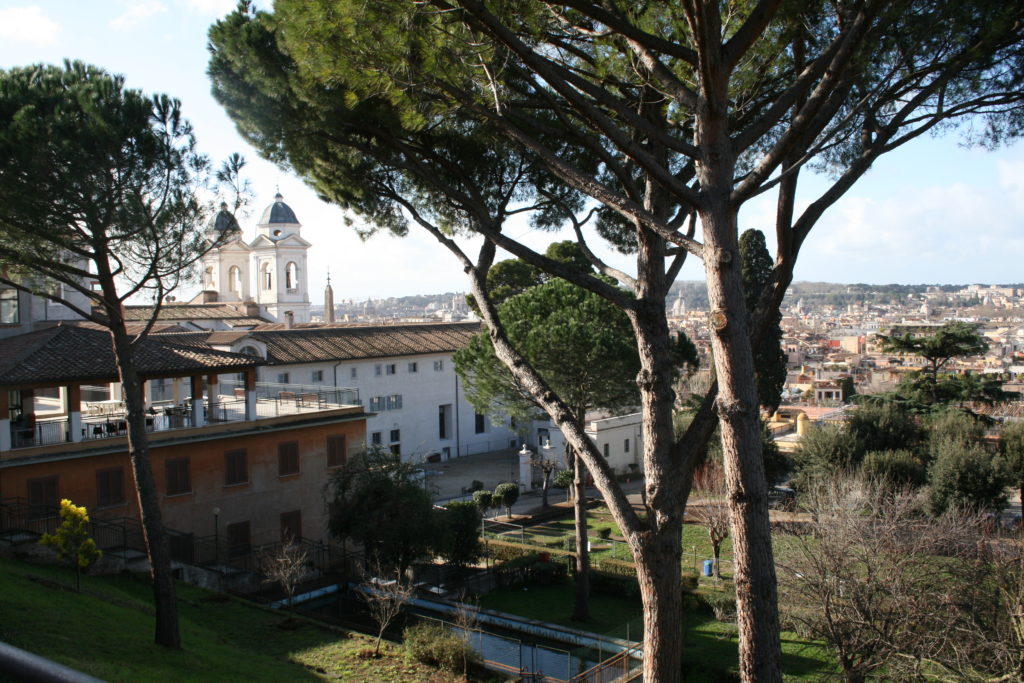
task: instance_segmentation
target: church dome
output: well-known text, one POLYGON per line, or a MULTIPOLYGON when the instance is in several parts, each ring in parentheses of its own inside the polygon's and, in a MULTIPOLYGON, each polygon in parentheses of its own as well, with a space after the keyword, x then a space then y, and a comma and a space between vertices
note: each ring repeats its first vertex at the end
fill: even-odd
POLYGON ((259 225, 282 224, 299 224, 294 212, 288 205, 284 203, 282 195, 278 192, 275 196, 275 201, 265 209, 259 225))
POLYGON ((240 227, 234 215, 229 211, 226 203, 222 203, 219 210, 211 220, 210 225, 210 229, 216 233, 237 232, 241 231, 240 227))

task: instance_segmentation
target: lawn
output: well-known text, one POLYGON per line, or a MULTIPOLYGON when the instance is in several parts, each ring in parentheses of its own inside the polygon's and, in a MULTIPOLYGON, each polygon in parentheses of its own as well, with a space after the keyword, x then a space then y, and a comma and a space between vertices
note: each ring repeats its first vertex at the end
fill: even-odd
MULTIPOLYGON (((624 539, 607 508, 599 507, 588 511, 588 528, 592 546, 591 553, 595 560, 610 557, 617 560, 632 561, 632 556, 624 539), (599 540, 599 529, 611 527, 611 535, 608 541, 599 540)), ((509 530, 502 534, 487 534, 492 537, 539 546, 562 547, 566 540, 574 538, 574 522, 571 516, 563 519, 551 521, 521 530, 509 530)), ((702 560, 714 557, 706 529, 699 524, 688 523, 683 525, 682 541, 683 557, 683 567, 700 571, 702 560)), ((731 540, 727 538, 722 547, 723 571, 727 574, 731 573, 728 561, 732 554, 731 540)))
MULTIPOLYGON (((591 596, 591 618, 586 622, 576 622, 569 619, 574 603, 573 585, 567 583, 563 585, 522 587, 496 590, 480 598, 481 607, 563 625, 580 630, 639 641, 642 631, 641 606, 638 601, 599 595, 591 596)), ((729 672, 735 670, 739 658, 736 624, 719 622, 703 611, 692 610, 685 613, 682 626, 684 630, 684 666, 687 683, 709 683, 729 679, 729 672)), ((820 644, 802 639, 794 633, 782 632, 783 670, 786 680, 818 680, 832 671, 831 656, 820 644)))
POLYGON ((0 559, 0 639, 104 680, 121 681, 343 680, 382 683, 413 681, 443 682, 459 679, 407 659, 398 648, 389 648, 388 657, 375 660, 365 656, 373 641, 361 635, 323 627, 301 618, 297 628, 282 628, 283 616, 219 594, 178 583, 183 651, 173 652, 154 645, 151 589, 142 577, 130 576, 104 577, 83 576, 81 594, 74 592, 74 575, 70 570, 0 559))

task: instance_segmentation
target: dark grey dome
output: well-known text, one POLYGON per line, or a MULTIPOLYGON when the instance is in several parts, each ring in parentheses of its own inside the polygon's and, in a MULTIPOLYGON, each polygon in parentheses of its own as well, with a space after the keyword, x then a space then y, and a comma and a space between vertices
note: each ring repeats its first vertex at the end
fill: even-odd
POLYGON ((277 192, 274 203, 267 207, 262 216, 260 223, 261 225, 276 224, 299 224, 294 212, 288 205, 283 202, 283 198, 281 194, 277 192))
POLYGON ((240 227, 234 215, 229 211, 226 203, 221 203, 220 209, 211 221, 211 226, 212 230, 219 233, 230 232, 241 232, 240 227))

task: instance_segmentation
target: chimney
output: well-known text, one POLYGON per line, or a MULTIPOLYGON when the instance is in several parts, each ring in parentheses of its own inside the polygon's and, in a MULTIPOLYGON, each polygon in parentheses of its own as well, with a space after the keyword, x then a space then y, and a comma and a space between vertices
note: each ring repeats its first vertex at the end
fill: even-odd
POLYGON ((285 329, 292 329, 294 322, 294 315, 292 311, 286 311, 284 315, 285 317, 285 329))

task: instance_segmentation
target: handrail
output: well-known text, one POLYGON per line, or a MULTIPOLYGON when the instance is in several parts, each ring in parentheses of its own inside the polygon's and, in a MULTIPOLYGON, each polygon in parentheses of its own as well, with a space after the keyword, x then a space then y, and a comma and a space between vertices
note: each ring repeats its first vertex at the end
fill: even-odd
POLYGON ((36 683, 103 683, 100 679, 88 675, 4 642, 0 642, 0 670, 12 680, 36 683))

